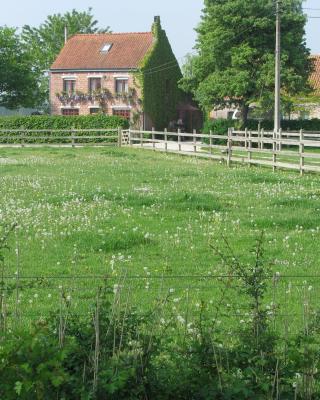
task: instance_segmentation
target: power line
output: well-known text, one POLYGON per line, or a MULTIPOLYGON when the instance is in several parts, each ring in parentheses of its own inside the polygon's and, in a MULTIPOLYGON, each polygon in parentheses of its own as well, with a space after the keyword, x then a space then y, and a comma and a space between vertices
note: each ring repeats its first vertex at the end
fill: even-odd
MULTIPOLYGON (((181 57, 179 58, 171 61, 148 69, 142 70, 139 71, 138 74, 143 75, 152 75, 152 74, 161 72, 172 68, 177 68, 175 67, 179 64, 177 60, 181 60, 185 59, 185 57, 181 57)), ((250 30, 252 30, 252 26, 249 26, 243 30, 233 37, 226 41, 224 41, 224 44, 228 44, 233 42, 235 40, 242 36, 242 35, 250 30)), ((255 21, 259 18, 266 17, 268 17, 274 14, 274 10, 273 9, 270 13, 264 14, 264 13, 257 16, 256 15, 255 21)), ((188 54, 194 55, 199 54, 195 51, 194 51, 188 54)))

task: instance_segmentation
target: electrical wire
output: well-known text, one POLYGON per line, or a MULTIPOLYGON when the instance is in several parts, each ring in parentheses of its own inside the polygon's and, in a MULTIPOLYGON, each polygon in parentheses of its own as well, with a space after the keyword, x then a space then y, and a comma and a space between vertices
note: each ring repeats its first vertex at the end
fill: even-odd
MULTIPOLYGON (((136 74, 143 76, 147 75, 151 75, 174 68, 175 68, 179 65, 178 60, 182 60, 186 58, 184 57, 180 57, 180 58, 173 60, 169 62, 158 65, 158 66, 143 70, 139 70, 136 74)), ((252 29, 252 26, 249 27, 240 32, 235 36, 229 40, 225 41, 224 44, 228 44, 239 38, 241 36, 248 31, 252 29)), ((262 14, 256 17, 256 19, 262 17, 269 17, 269 16, 274 14, 274 10, 271 10, 273 11, 267 14, 262 14)), ((189 53, 189 54, 193 55, 197 55, 197 51, 194 51, 189 53)))

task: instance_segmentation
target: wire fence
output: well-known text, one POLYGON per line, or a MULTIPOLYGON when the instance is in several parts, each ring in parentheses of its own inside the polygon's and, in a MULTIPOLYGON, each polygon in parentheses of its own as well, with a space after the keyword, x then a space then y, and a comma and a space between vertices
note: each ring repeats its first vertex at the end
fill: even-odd
MULTIPOLYGON (((165 315, 173 317, 181 316, 190 319, 198 319, 199 312, 205 310, 210 317, 217 319, 227 329, 235 324, 244 324, 254 317, 254 312, 239 275, 177 275, 173 274, 157 275, 131 275, 124 271, 120 276, 101 275, 55 276, 51 275, 35 276, 30 275, 26 276, 10 275, 2 276, 0 283, 1 304, 0 309, 1 319, 6 321, 7 326, 19 324, 30 324, 40 318, 51 318, 60 309, 62 304, 68 307, 68 311, 78 316, 88 316, 94 307, 98 291, 105 287, 112 302, 117 296, 122 305, 143 312, 150 312, 154 310, 159 301, 163 302, 162 310, 165 315)), ((293 334, 305 329, 307 323, 317 316, 320 304, 320 275, 280 275, 276 274, 268 278, 268 289, 264 301, 263 308, 272 321, 274 329, 282 334, 293 334)))

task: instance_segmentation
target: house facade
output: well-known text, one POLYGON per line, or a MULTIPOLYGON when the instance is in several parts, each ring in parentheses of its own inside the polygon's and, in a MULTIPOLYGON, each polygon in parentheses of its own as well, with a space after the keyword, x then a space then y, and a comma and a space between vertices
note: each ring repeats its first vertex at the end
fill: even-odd
POLYGON ((68 40, 50 69, 50 99, 51 113, 55 115, 85 115, 101 113, 121 116, 130 120, 131 124, 139 128, 151 129, 157 117, 156 108, 165 112, 162 124, 168 124, 175 112, 179 100, 176 95, 168 100, 168 94, 175 94, 178 89, 177 82, 181 75, 180 69, 164 31, 161 27, 160 17, 155 17, 151 32, 91 34, 76 34, 68 40), (150 88, 150 79, 160 80, 167 87, 153 92, 150 88), (168 64, 175 69, 175 76, 168 68, 168 64), (147 108, 152 102, 154 107, 147 108), (149 85, 147 90, 146 81, 149 85))

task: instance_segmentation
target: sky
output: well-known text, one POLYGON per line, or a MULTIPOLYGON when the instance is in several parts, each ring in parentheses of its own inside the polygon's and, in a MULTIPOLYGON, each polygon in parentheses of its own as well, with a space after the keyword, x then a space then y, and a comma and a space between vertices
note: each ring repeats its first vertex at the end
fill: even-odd
MULTIPOLYGON (((0 26, 6 25, 20 28, 24 25, 39 26, 50 14, 67 12, 75 8, 80 11, 87 10, 90 6, 95 17, 99 22, 99 27, 109 26, 113 32, 149 31, 155 15, 161 15, 162 25, 166 31, 175 54, 179 62, 183 63, 183 57, 192 50, 195 43, 196 35, 194 29, 200 21, 203 0, 120 0, 116 1, 106 0, 56 0, 52 1, 46 0, 15 0, 9 1, 1 0, 0 26)), ((307 44, 313 54, 320 54, 320 19, 309 19, 306 29, 307 33, 307 44)), ((318 10, 304 10, 309 16, 320 16, 320 0, 305 0, 304 8, 318 8, 318 10)))

